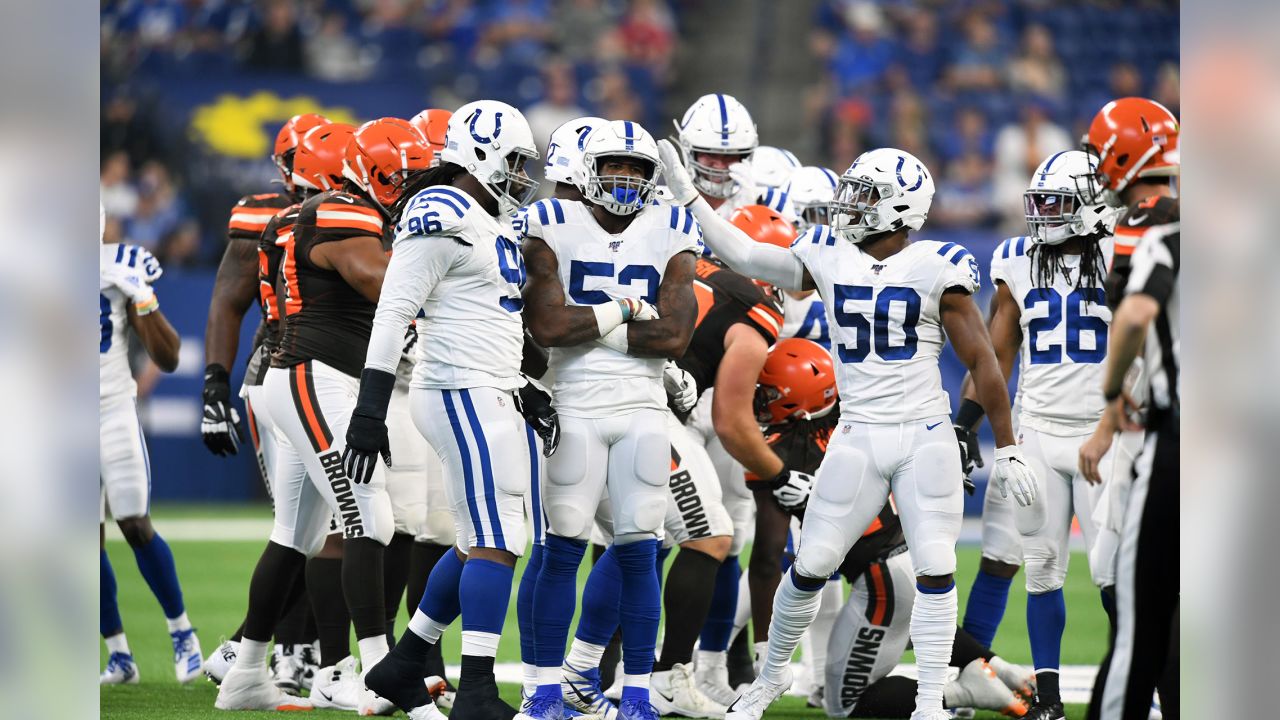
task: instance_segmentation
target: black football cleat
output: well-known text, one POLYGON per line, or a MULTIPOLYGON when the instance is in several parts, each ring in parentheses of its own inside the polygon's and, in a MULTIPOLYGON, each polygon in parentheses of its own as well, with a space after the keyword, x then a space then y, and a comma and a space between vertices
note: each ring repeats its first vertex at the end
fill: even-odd
POLYGON ((1062 702, 1044 703, 1037 700, 1032 706, 1022 720, 1067 720, 1062 702))
POLYGON ((393 652, 386 656, 365 674, 364 682, 367 687, 378 695, 390 701, 405 712, 432 702, 431 694, 423 682, 422 673, 422 665, 398 656, 393 652))

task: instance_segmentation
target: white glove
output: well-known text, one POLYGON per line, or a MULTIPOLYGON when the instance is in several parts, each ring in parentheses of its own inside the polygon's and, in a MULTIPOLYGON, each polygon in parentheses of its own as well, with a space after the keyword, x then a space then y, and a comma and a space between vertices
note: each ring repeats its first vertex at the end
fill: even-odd
POLYGON ((626 318, 626 322, 641 321, 647 321, 659 319, 660 316, 654 306, 643 299, 633 298, 625 298, 618 301, 627 307, 626 318))
POLYGON ((758 196, 750 165, 744 162, 737 162, 729 165, 728 172, 731 179, 736 183, 738 187, 734 192, 751 199, 753 203, 758 196))
POLYGON ((671 398, 676 411, 683 413, 688 412, 694 407, 698 399, 697 387, 692 375, 678 366, 674 361, 668 360, 664 366, 663 379, 665 391, 671 398))
POLYGON ((102 278, 119 289, 123 293, 136 305, 148 302, 156 295, 142 274, 127 267, 117 264, 108 268, 102 272, 102 278))
POLYGON ((696 188, 692 179, 684 165, 682 156, 669 140, 663 139, 658 141, 659 153, 665 182, 676 202, 684 207, 699 198, 700 193, 696 188))
POLYGON ((1028 507, 1035 501, 1037 485, 1035 475, 1026 462, 1019 448, 1015 445, 995 449, 995 465, 992 471, 992 479, 998 483, 1002 498, 1007 498, 1011 490, 1017 502, 1024 507, 1028 507))
POLYGON ((786 478, 784 483, 773 488, 772 493, 782 507, 787 510, 797 510, 805 505, 811 493, 814 479, 811 475, 794 470, 784 471, 786 478))

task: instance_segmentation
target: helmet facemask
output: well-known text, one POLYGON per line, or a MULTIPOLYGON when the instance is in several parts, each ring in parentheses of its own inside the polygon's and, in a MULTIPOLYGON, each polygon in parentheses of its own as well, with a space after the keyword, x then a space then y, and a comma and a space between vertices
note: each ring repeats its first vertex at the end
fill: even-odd
POLYGON ((705 195, 720 199, 728 199, 740 188, 733 179, 728 168, 730 164, 749 161, 753 151, 727 153, 716 150, 687 147, 686 152, 689 168, 692 172, 695 187, 705 195), (701 153, 733 158, 724 168, 718 167, 699 161, 696 156, 701 153))
POLYGON ((1055 245, 1085 234, 1085 230, 1079 211, 1082 204, 1080 197, 1075 193, 1058 190, 1026 190, 1023 195, 1025 216, 1032 242, 1055 245))
POLYGON ((833 200, 830 206, 830 218, 833 231, 841 237, 855 243, 859 243, 869 235, 887 229, 883 227, 879 210, 880 203, 898 195, 898 188, 891 183, 877 183, 869 178, 844 176, 840 180, 833 200))
MULTIPOLYGON (((527 163, 538 159, 538 153, 516 146, 505 157, 504 169, 496 171, 486 180, 481 183, 490 194, 498 202, 502 213, 509 214, 526 205, 536 193, 539 183, 531 178, 527 171, 527 163)), ((483 161, 483 150, 476 148, 476 152, 483 161)))
POLYGON ((610 213, 621 216, 631 215, 650 203, 656 190, 654 179, 656 167, 652 160, 642 155, 622 152, 613 152, 608 155, 584 157, 584 162, 592 171, 587 179, 584 195, 592 203, 602 206, 610 213), (631 158, 642 167, 644 174, 639 176, 624 174, 602 175, 599 170, 610 160, 616 158, 631 158))
POLYGON ((796 222, 798 231, 803 232, 813 225, 830 225, 832 213, 832 203, 797 203, 793 202, 796 212, 797 221, 796 222))

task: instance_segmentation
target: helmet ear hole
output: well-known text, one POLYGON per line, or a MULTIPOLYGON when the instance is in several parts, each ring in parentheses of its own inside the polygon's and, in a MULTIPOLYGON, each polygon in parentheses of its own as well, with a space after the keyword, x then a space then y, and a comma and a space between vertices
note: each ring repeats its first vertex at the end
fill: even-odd
POLYGON ((487 155, 483 149, 478 147, 474 149, 477 160, 482 161, 486 160, 487 155))
POLYGON ((1116 160, 1116 164, 1121 167, 1126 165, 1129 158, 1129 155, 1126 153, 1117 156, 1116 160))

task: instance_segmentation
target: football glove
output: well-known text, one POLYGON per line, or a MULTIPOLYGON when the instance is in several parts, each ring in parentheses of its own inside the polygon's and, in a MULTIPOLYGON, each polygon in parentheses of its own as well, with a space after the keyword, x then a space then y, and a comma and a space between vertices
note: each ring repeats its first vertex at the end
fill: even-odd
POLYGON ((1037 488, 1035 475, 1026 463, 1020 450, 1015 444, 995 449, 995 464, 992 474, 992 479, 998 482, 1002 497, 1007 498, 1011 490, 1018 504, 1024 507, 1030 506, 1036 499, 1037 488))
POLYGON ((623 306, 623 312, 624 322, 657 320, 660 317, 654 305, 642 299, 636 298, 624 298, 617 301, 623 306))
POLYGON ((556 451, 560 438, 560 431, 558 416, 551 402, 551 396, 531 379, 516 392, 517 409, 542 440, 544 457, 550 457, 556 451))
POLYGON ((370 481, 376 469, 377 457, 380 453, 388 468, 392 466, 388 432, 385 422, 386 414, 395 382, 395 374, 371 368, 366 368, 362 371, 359 395, 345 437, 346 446, 343 453, 343 466, 348 477, 352 482, 364 484, 370 481))
POLYGON ((755 198, 758 196, 755 183, 752 177, 750 165, 744 162, 738 162, 730 165, 728 171, 731 179, 739 186, 735 192, 742 193, 742 197, 755 198))
POLYGON ((811 493, 814 479, 812 475, 798 471, 785 469, 770 482, 772 493, 782 508, 789 511, 797 511, 804 508, 811 493))
POLYGON ((663 176, 666 184, 671 194, 677 203, 683 206, 687 206, 699 198, 700 194, 684 164, 681 154, 668 139, 657 140, 663 176))
POLYGON ((663 375, 664 389, 672 401, 673 407, 677 412, 686 413, 692 409, 698 400, 697 386, 692 375, 678 366, 674 361, 668 360, 665 365, 663 375))
POLYGON ((222 366, 216 363, 206 366, 202 394, 204 406, 201 427, 202 439, 207 448, 216 455, 221 457, 237 454, 239 445, 244 442, 243 430, 240 425, 240 418, 235 408, 230 405, 229 372, 222 366))
POLYGON ((953 426, 957 437, 961 458, 964 489, 970 495, 975 495, 976 487, 971 476, 975 467, 984 467, 984 461, 981 455, 977 432, 957 424, 953 426))

